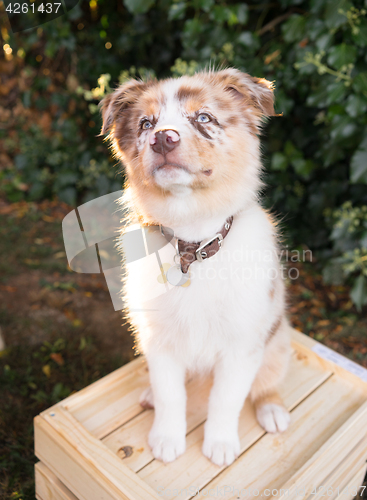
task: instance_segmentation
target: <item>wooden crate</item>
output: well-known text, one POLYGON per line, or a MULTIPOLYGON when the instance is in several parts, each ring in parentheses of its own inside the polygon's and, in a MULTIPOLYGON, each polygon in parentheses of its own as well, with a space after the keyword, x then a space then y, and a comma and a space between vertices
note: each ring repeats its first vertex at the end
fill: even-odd
POLYGON ((36 465, 36 495, 39 500, 102 500, 132 499, 136 500, 215 497, 228 499, 247 498, 256 496, 282 498, 350 500, 353 496, 353 490, 361 485, 366 470, 367 448, 367 372, 360 368, 359 377, 339 365, 344 363, 352 371, 359 368, 336 354, 337 364, 318 355, 316 351, 327 357, 334 357, 316 342, 293 329, 292 334, 293 352, 290 371, 280 391, 292 415, 290 428, 283 434, 269 435, 257 424, 252 406, 247 400, 241 413, 239 429, 242 455, 229 467, 218 468, 202 455, 203 425, 206 417, 210 380, 190 379, 187 384, 188 399, 187 418, 187 451, 173 463, 165 465, 153 458, 147 442, 148 433, 153 422, 153 410, 143 410, 137 402, 141 392, 148 384, 148 372, 144 358, 140 357, 35 417, 35 453, 41 462, 36 465))

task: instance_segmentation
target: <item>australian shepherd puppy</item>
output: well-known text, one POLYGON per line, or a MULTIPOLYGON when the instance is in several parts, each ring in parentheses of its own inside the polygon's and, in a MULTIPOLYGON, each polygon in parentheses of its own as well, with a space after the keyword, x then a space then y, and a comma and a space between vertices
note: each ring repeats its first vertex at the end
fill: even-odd
POLYGON ((103 134, 109 132, 115 150, 125 166, 127 182, 125 191, 131 210, 143 224, 160 225, 171 230, 174 237, 170 256, 173 274, 167 278, 173 284, 168 291, 147 302, 146 292, 147 270, 137 266, 128 274, 124 288, 127 305, 141 303, 141 310, 130 310, 130 320, 136 331, 137 343, 148 362, 151 387, 142 394, 141 405, 155 408, 154 424, 148 436, 154 457, 168 463, 185 452, 186 418, 185 376, 189 372, 213 372, 213 378, 202 452, 218 466, 231 464, 239 454, 238 418, 246 397, 250 394, 260 425, 268 432, 282 432, 288 428, 290 417, 276 389, 287 371, 290 352, 289 328, 285 314, 285 294, 278 256, 276 227, 269 215, 259 204, 261 161, 259 134, 264 117, 274 115, 272 85, 266 80, 252 77, 235 69, 219 71, 205 71, 175 79, 126 82, 102 101, 103 134))

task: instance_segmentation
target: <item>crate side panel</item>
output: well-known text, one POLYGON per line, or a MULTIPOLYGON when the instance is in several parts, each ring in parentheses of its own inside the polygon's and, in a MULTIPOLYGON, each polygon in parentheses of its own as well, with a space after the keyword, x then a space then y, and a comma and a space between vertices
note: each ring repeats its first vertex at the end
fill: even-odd
POLYGON ((39 500, 79 500, 43 463, 39 462, 35 466, 35 473, 36 495, 39 500))
POLYGON ((51 414, 36 418, 35 432, 36 436, 35 443, 35 453, 60 479, 77 497, 87 496, 88 500, 96 498, 115 498, 121 500, 136 500, 159 499, 154 491, 144 482, 133 473, 109 450, 97 439, 84 428, 74 417, 61 407, 60 407, 51 414), (65 460, 55 457, 51 450, 51 446, 57 449, 58 454, 64 454, 65 460), (82 482, 80 477, 75 472, 76 468, 89 478, 82 482), (92 490, 92 494, 86 495, 86 489, 92 490), (69 471, 73 474, 73 478, 69 478, 69 471), (96 489, 99 489, 99 495, 96 495, 96 489), (42 440, 38 435, 43 433, 42 440))
MULTIPOLYGON (((316 356, 326 369, 331 369, 336 374, 360 388, 367 394, 367 382, 348 369, 344 368, 352 362, 347 358, 338 354, 336 357, 345 358, 345 362, 341 365, 340 363, 336 363, 325 357, 323 357, 316 353, 313 349, 319 347, 326 347, 325 346, 304 334, 292 328, 290 330, 292 341, 292 345, 302 351, 311 356, 316 356)), ((361 367, 362 371, 365 370, 361 367)))
MULTIPOLYGON (((177 490, 182 492, 191 487, 196 491, 202 488, 222 488, 229 484, 233 489, 256 488, 262 491, 267 488, 279 488, 301 468, 307 461, 340 427, 366 401, 363 392, 356 390, 350 383, 341 383, 336 377, 331 377, 293 410, 290 428, 283 434, 272 435, 267 433, 261 437, 264 431, 248 423, 254 421, 254 409, 247 404, 242 415, 243 423, 240 428, 241 451, 248 450, 228 468, 224 470, 212 464, 201 454, 201 448, 203 436, 203 425, 196 429, 188 436, 186 453, 171 464, 164 466, 156 460, 149 464, 138 473, 145 481, 166 498, 175 498, 167 492, 177 490)), ((352 443, 352 436, 348 436, 349 441, 345 443, 346 452, 349 445, 354 446, 356 442, 352 443)), ((236 494, 230 495, 225 498, 237 498, 236 494)), ((183 494, 182 498, 190 498, 190 494, 183 494)))
POLYGON ((77 450, 63 439, 55 434, 54 430, 47 423, 43 421, 42 417, 37 417, 41 420, 35 420, 35 454, 60 480, 79 500, 99 500, 102 498, 105 500, 119 500, 118 490, 111 485, 103 484, 103 478, 100 478, 99 471, 84 465, 84 463, 79 459, 77 450))

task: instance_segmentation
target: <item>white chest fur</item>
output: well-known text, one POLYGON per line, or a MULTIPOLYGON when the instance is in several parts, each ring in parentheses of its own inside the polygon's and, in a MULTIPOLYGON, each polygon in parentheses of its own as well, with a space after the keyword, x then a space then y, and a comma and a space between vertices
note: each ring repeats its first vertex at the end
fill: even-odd
POLYGON ((247 353, 263 345, 265 334, 269 329, 279 308, 283 306, 280 293, 277 301, 272 301, 269 293, 275 282, 281 281, 277 251, 273 228, 265 212, 257 204, 235 216, 232 228, 225 239, 221 250, 214 256, 203 262, 194 262, 190 267, 190 285, 183 287, 163 283, 160 265, 166 270, 168 265, 173 265, 174 249, 170 244, 159 251, 160 263, 154 253, 142 262, 138 261, 128 266, 128 272, 125 288, 125 297, 130 310, 130 317, 138 332, 138 340, 141 351, 169 349, 184 359, 187 368, 204 370, 210 369, 219 353, 228 348, 242 350, 247 353))

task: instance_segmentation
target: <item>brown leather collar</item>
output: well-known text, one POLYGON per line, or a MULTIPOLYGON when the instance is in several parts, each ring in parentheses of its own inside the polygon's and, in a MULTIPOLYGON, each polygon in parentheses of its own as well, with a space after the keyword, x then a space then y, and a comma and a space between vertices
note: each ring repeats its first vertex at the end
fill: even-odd
POLYGON ((233 216, 230 216, 221 229, 214 237, 206 239, 199 243, 191 243, 178 239, 177 246, 180 257, 181 271, 186 274, 191 264, 196 260, 201 261, 205 260, 215 255, 221 247, 222 241, 227 235, 233 223, 233 216))

